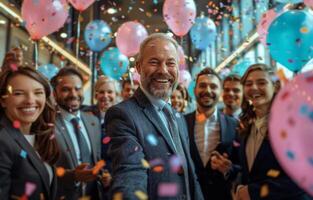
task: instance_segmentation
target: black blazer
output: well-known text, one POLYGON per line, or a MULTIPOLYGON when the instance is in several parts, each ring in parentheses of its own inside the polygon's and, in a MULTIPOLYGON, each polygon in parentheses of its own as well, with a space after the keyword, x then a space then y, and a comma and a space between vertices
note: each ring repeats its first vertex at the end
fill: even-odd
POLYGON ((238 163, 238 149, 234 148, 233 142, 237 139, 236 134, 236 128, 238 124, 237 120, 218 111, 218 119, 220 126, 220 142, 215 150, 221 153, 227 153, 234 164, 228 177, 229 178, 225 179, 224 175, 217 171, 211 169, 210 161, 204 166, 199 153, 195 140, 194 132, 196 116, 196 112, 188 113, 185 117, 187 123, 190 140, 190 147, 191 155, 195 165, 196 171, 201 187, 205 199, 216 200, 222 200, 231 199, 231 181, 236 175, 239 170, 239 166, 235 164, 238 163))
POLYGON ((135 196, 135 192, 139 190, 147 194, 150 200, 169 199, 183 199, 183 193, 182 189, 185 184, 184 177, 188 172, 189 180, 189 188, 191 192, 191 199, 198 200, 203 200, 201 190, 194 171, 194 166, 189 151, 189 144, 187 131, 185 122, 182 115, 174 111, 179 130, 180 137, 185 154, 188 170, 181 172, 172 172, 169 161, 175 153, 174 147, 169 137, 168 132, 155 109, 148 99, 144 94, 140 88, 135 91, 134 96, 127 100, 110 108, 107 112, 105 118, 106 130, 111 139, 109 147, 109 154, 112 159, 113 180, 112 187, 112 192, 122 192, 124 199, 139 199, 135 196), (175 183, 179 188, 176 198, 172 197, 162 198, 158 195, 158 188, 160 183, 175 183), (158 143, 152 145, 147 138, 149 134, 154 136, 158 143), (145 168, 142 163, 144 158, 147 162, 151 161, 151 168, 145 168), (163 172, 153 171, 154 166, 159 166, 163 166, 163 172))
POLYGON ((271 200, 301 200, 312 199, 301 190, 288 176, 281 167, 273 153, 270 143, 269 139, 266 137, 263 141, 254 161, 251 171, 249 171, 246 155, 246 148, 247 136, 241 137, 240 154, 240 162, 242 166, 242 185, 248 185, 249 194, 251 199, 256 200, 260 199, 271 200), (268 186, 269 190, 268 195, 264 197, 260 197, 260 190, 263 185, 268 186), (269 170, 280 171, 279 176, 274 178, 267 175, 269 170))
POLYGON ((39 156, 20 131, 12 127, 12 122, 2 115, 0 122, 0 199, 6 200, 9 199, 16 199, 16 197, 20 197, 25 194, 25 183, 30 182, 36 185, 36 189, 28 199, 35 200, 41 199, 42 194, 46 200, 54 200, 56 193, 56 178, 54 175, 52 183, 50 186, 48 172, 44 164, 39 156))

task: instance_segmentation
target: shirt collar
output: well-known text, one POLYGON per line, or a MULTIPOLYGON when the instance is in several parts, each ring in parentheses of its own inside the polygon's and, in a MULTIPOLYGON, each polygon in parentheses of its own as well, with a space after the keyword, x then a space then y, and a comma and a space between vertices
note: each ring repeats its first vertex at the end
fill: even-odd
POLYGON ((149 100, 151 103, 158 111, 163 109, 165 105, 167 102, 162 99, 158 98, 155 97, 150 94, 140 85, 140 87, 143 92, 149 100))
POLYGON ((75 118, 79 117, 77 118, 81 119, 81 115, 80 110, 79 112, 78 110, 76 115, 65 110, 61 108, 59 108, 62 116, 64 120, 69 121, 67 122, 72 122, 70 121, 74 118, 75 118))

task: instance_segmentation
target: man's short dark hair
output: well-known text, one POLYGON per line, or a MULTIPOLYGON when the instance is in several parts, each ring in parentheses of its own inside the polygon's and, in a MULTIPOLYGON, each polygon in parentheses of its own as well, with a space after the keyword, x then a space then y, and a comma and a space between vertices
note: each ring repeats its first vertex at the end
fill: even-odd
MULTIPOLYGON (((122 88, 123 90, 126 84, 131 84, 131 80, 127 78, 128 79, 123 79, 122 82, 122 88)), ((139 85, 139 82, 137 80, 133 80, 133 83, 139 85)))
POLYGON ((220 80, 218 81, 222 82, 222 80, 220 76, 215 72, 215 70, 209 67, 207 67, 205 68, 199 72, 196 78, 196 84, 197 84, 199 77, 203 75, 211 75, 215 76, 220 80))
POLYGON ((239 75, 235 74, 231 74, 227 76, 226 76, 223 82, 223 89, 225 84, 227 81, 235 81, 241 83, 241 77, 239 75))
POLYGON ((55 90, 59 82, 59 78, 62 77, 66 76, 75 75, 79 77, 82 82, 83 82, 83 77, 81 73, 75 68, 71 66, 69 66, 67 67, 61 68, 59 72, 51 79, 51 84, 54 90, 55 90))

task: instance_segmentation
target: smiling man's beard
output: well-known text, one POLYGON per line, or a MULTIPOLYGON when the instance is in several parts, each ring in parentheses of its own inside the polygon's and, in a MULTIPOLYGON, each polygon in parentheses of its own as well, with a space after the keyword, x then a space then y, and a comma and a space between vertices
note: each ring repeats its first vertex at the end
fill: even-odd
POLYGON ((170 81, 170 85, 169 89, 166 85, 166 87, 158 88, 154 87, 154 86, 152 83, 152 79, 156 77, 160 78, 164 78, 173 80, 173 77, 170 77, 167 75, 158 74, 153 76, 149 78, 147 78, 145 74, 142 74, 141 77, 141 81, 144 88, 151 95, 157 98, 160 98, 166 100, 171 96, 178 83, 177 81, 170 81))
POLYGON ((58 98, 57 100, 58 106, 67 111, 71 113, 75 113, 80 110, 82 103, 84 99, 83 97, 77 97, 80 103, 81 104, 77 107, 79 108, 75 108, 68 106, 67 102, 73 100, 71 99, 76 99, 76 97, 68 97, 64 99, 58 98))
POLYGON ((211 95, 208 93, 201 93, 197 96, 196 100, 199 105, 204 108, 208 109, 214 107, 217 103, 217 99, 216 95, 211 95), (206 104, 202 103, 201 98, 205 97, 208 96, 212 99, 212 103, 208 104, 206 104))

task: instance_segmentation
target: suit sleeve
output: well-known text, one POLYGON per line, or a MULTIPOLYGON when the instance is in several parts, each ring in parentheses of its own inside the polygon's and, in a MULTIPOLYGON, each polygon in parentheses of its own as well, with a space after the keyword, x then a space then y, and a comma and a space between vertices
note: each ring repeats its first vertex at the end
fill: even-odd
POLYGON ((111 137, 111 141, 109 145, 108 154, 112 160, 113 182, 111 188, 112 195, 119 192, 122 193, 123 199, 138 199, 135 195, 136 190, 147 193, 147 169, 143 166, 142 161, 145 157, 143 149, 136 136, 136 129, 132 121, 127 113, 116 107, 112 107, 106 114, 106 128, 107 134, 111 137))
POLYGON ((11 185, 11 173, 13 165, 13 160, 12 162, 13 155, 11 151, 10 145, 8 145, 6 141, 5 142, 2 134, 0 137, 2 137, 0 140, 0 199, 9 199, 9 193, 11 185))

